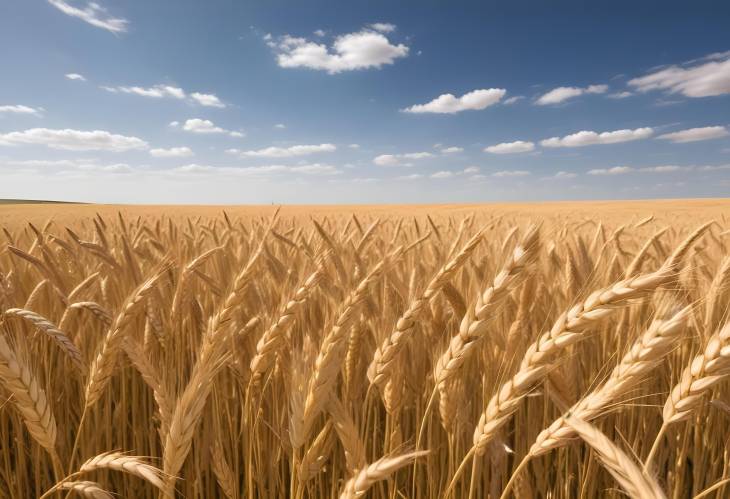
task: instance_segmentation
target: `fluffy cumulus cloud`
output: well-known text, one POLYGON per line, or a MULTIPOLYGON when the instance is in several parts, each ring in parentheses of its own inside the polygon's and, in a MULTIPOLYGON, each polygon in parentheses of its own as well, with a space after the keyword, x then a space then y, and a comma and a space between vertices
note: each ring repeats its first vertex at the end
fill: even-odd
POLYGON ((41 108, 35 108, 23 105, 0 105, 0 114, 27 114, 31 115, 40 116, 43 109, 41 108))
POLYGON ((357 32, 337 36, 331 46, 304 38, 285 35, 276 39, 270 35, 265 36, 266 43, 273 49, 276 55, 278 66, 285 68, 306 68, 325 71, 332 74, 348 71, 373 68, 379 68, 385 65, 391 65, 399 58, 407 57, 410 48, 403 44, 392 43, 385 34, 394 30, 396 26, 385 23, 376 23, 357 32))
POLYGON ((532 151, 534 150, 534 143, 529 141, 523 141, 519 140, 514 142, 502 143, 486 147, 483 151, 495 154, 503 154, 522 153, 532 151))
POLYGON ((707 127, 702 127, 687 129, 675 132, 664 134, 657 137, 659 139, 668 140, 677 143, 683 143, 701 141, 725 137, 730 135, 730 133, 725 126, 709 126, 707 127))
POLYGON ((109 15, 104 8, 97 2, 87 2, 85 7, 78 7, 67 1, 63 0, 48 0, 50 4, 58 9, 65 14, 82 20, 93 26, 115 33, 122 33, 127 31, 128 20, 121 18, 116 18, 109 15))
POLYGON ((653 135, 653 128, 647 127, 634 129, 625 129, 607 132, 598 133, 593 131, 582 131, 563 137, 554 137, 543 140, 539 143, 543 146, 555 148, 560 147, 579 147, 597 144, 611 144, 645 139, 653 135))
POLYGON ((612 168, 602 169, 592 169, 587 172, 588 175, 601 176, 605 176, 620 175, 632 172, 634 169, 628 166, 617 166, 612 168))
POLYGON ((417 153, 394 154, 386 154, 380 155, 374 158, 373 163, 379 166, 389 167, 406 166, 412 166, 413 164, 411 160, 417 160, 434 157, 433 153, 423 152, 415 152, 417 153))
POLYGON ((327 153, 336 151, 336 147, 334 144, 324 143, 323 144, 305 145, 296 145, 288 147, 276 147, 274 146, 256 150, 241 151, 237 149, 229 149, 227 153, 235 154, 244 157, 275 158, 285 158, 303 156, 319 153, 327 153))
POLYGON ((661 69, 641 77, 629 80, 628 84, 640 92, 646 92, 654 90, 662 90, 672 94, 679 94, 693 98, 723 95, 730 93, 730 52, 711 54, 701 59, 701 63, 684 67, 676 65, 661 69))
POLYGON ((151 98, 172 98, 180 100, 188 99, 189 102, 198 104, 205 107, 226 108, 225 104, 214 94, 210 94, 195 92, 189 94, 181 88, 175 86, 163 84, 158 84, 151 87, 131 86, 101 86, 102 89, 112 93, 120 93, 136 95, 151 98))
POLYGON ((449 147, 443 148, 441 149, 441 153, 446 154, 452 154, 459 153, 464 151, 465 150, 461 147, 451 146, 453 147, 449 147))
POLYGON ((86 79, 83 75, 76 73, 67 73, 69 74, 65 74, 65 78, 70 79, 68 80, 86 81, 86 79))
POLYGON ((481 89, 475 90, 458 97, 452 94, 443 94, 429 102, 424 104, 419 104, 403 109, 404 112, 411 113, 429 113, 452 114, 468 110, 482 110, 499 102, 507 93, 505 89, 497 88, 492 88, 488 89, 481 89))
POLYGON ((32 128, 27 130, 0 134, 0 145, 44 145, 50 148, 74 151, 90 151, 94 150, 103 151, 121 152, 131 150, 148 148, 148 143, 138 137, 120 135, 101 130, 89 131, 84 131, 69 129, 32 128))
POLYGON ((548 105, 561 103, 570 99, 586 94, 600 94, 605 93, 608 89, 608 85, 591 85, 587 87, 557 87, 544 94, 537 99, 536 104, 541 105, 548 105))
POLYGON ((442 179, 454 177, 455 175, 453 172, 449 171, 438 171, 430 175, 431 178, 438 179, 442 179))
POLYGON ((200 105, 208 107, 225 108, 225 104, 223 104, 217 96, 213 94, 207 94, 194 92, 189 96, 200 105))
POLYGON ((154 157, 165 158, 173 158, 188 157, 194 154, 192 150, 188 147, 173 147, 168 149, 160 148, 156 148, 149 150, 150 154, 154 157))
MULTIPOLYGON (((212 121, 198 118, 194 118, 192 119, 187 119, 182 126, 182 130, 193 133, 202 134, 226 134, 232 137, 240 138, 244 136, 243 132, 227 130, 216 125, 212 121)), ((170 123, 171 127, 176 128, 180 127, 180 123, 177 120, 170 123)))

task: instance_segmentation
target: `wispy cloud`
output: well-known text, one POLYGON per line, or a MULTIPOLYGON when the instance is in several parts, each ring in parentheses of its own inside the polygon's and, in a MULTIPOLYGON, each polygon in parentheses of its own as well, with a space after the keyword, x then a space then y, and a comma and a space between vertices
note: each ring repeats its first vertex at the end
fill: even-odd
POLYGON ((531 175, 529 171, 521 170, 502 170, 504 171, 499 171, 491 174, 494 177, 522 177, 531 175))
POLYGON ((65 73, 65 78, 70 79, 68 80, 86 81, 86 79, 83 75, 76 73, 67 73, 66 75, 65 73))
POLYGON ((721 53, 716 53, 691 62, 704 62, 688 67, 674 65, 651 73, 644 76, 629 80, 628 84, 640 92, 646 92, 654 90, 663 90, 672 94, 679 94, 693 98, 716 96, 730 93, 730 51, 721 53))
POLYGON ((607 132, 598 133, 593 131, 582 131, 563 137, 554 137, 540 141, 540 144, 545 147, 579 147, 597 144, 612 144, 645 139, 649 137, 653 134, 653 129, 648 127, 633 129, 625 129, 607 132))
POLYGON ((587 174, 597 176, 603 176, 620 175, 632 172, 634 169, 628 166, 617 166, 612 168, 602 169, 593 169, 588 171, 587 174))
POLYGON ((66 129, 33 128, 26 130, 0 134, 0 145, 44 145, 50 148, 75 151, 89 151, 93 150, 117 152, 121 152, 136 149, 148 149, 148 143, 138 137, 120 135, 101 130, 85 131, 66 129))
POLYGON ((62 0, 48 0, 50 4, 58 9, 65 14, 82 20, 93 26, 104 29, 113 33, 122 33, 127 31, 128 21, 122 18, 115 18, 108 15, 105 9, 97 2, 88 2, 84 8, 77 7, 66 1, 62 0))
POLYGON ((586 94, 600 94, 605 93, 608 89, 608 85, 592 85, 585 87, 558 87, 549 91, 538 98, 536 102, 537 105, 549 105, 561 103, 573 98, 586 94))
POLYGON ((151 98, 172 98, 180 100, 187 100, 192 103, 207 107, 226 108, 225 104, 214 94, 210 94, 195 92, 189 93, 179 87, 165 84, 157 84, 151 87, 131 86, 101 86, 100 88, 112 93, 120 93, 129 94, 151 98))
POLYGON ((659 139, 668 140, 675 143, 683 143, 700 141, 721 138, 730 135, 730 133, 725 126, 709 126, 707 127, 702 127, 687 129, 675 132, 663 134, 656 137, 659 139))
POLYGON ((297 145, 286 147, 274 147, 274 146, 256 150, 241 151, 236 149, 229 149, 227 153, 235 154, 244 157, 275 158, 285 158, 303 156, 319 153, 327 153, 336 151, 336 147, 334 144, 324 143, 323 144, 305 145, 297 145))
POLYGON ((434 157, 433 153, 423 152, 415 152, 417 153, 393 154, 386 154, 380 155, 374 158, 373 163, 379 166, 388 167, 411 166, 414 164, 409 160, 416 160, 434 157))
POLYGON ((0 105, 0 114, 27 114, 31 115, 40 116, 44 108, 35 108, 23 105, 0 105))
POLYGON ((491 88, 489 89, 481 89, 475 90, 458 97, 450 93, 441 95, 427 103, 414 105, 402 110, 403 112, 412 113, 428 113, 451 114, 469 110, 482 110, 499 102, 506 94, 506 90, 499 88, 491 88))
POLYGON ((188 157, 194 154, 192 150, 188 147, 174 147, 169 149, 159 148, 154 148, 149 151, 151 156, 161 158, 173 158, 188 157))

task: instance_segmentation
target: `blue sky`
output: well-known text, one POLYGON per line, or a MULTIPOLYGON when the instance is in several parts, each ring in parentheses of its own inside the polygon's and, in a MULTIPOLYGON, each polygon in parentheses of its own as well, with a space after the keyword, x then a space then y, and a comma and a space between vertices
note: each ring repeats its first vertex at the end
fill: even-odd
POLYGON ((0 197, 139 203, 423 203, 727 196, 730 186, 730 7, 727 2, 611 2, 610 8, 584 2, 417 2, 117 0, 6 0, 0 8, 0 197))

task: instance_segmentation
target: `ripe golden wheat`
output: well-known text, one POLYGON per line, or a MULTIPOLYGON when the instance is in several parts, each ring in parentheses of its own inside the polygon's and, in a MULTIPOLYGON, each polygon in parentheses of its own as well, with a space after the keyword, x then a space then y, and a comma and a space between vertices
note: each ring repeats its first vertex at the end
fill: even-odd
POLYGON ((587 218, 568 213, 528 217, 507 211, 434 212, 349 214, 344 209, 311 217, 284 215, 273 209, 263 216, 124 215, 107 210, 65 222, 7 221, 0 237, 0 497, 202 497, 250 498, 549 497, 723 497, 730 493, 728 439, 730 427, 730 396, 726 380, 730 374, 730 240, 727 219, 662 216, 587 218))

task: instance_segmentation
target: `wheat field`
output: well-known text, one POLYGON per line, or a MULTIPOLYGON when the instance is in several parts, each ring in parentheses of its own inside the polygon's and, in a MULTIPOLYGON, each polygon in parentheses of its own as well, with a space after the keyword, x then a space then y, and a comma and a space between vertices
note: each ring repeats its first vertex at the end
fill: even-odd
POLYGON ((730 393, 725 379, 730 373, 730 201, 711 200, 632 203, 561 203, 544 205, 341 207, 222 207, 3 206, 0 214, 0 497, 269 498, 425 498, 724 497, 730 492, 730 393))

